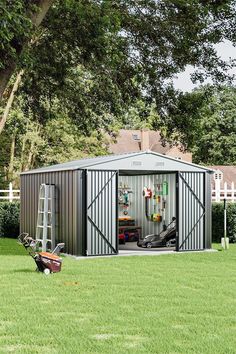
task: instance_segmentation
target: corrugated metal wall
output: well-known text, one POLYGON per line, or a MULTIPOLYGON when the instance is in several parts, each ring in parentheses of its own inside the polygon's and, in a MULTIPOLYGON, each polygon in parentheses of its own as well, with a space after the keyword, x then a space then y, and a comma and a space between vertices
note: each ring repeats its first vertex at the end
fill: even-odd
MULTIPOLYGON (((125 186, 130 187, 126 189, 133 191, 129 195, 129 199, 131 204, 128 210, 129 215, 135 219, 137 225, 142 227, 142 236, 150 234, 158 234, 163 228, 163 222, 153 222, 146 219, 145 212, 145 199, 143 195, 143 191, 144 187, 152 188, 152 192, 155 189, 157 184, 162 184, 165 180, 168 184, 168 195, 164 197, 166 201, 166 224, 171 223, 172 217, 176 216, 176 174, 158 174, 156 175, 127 176, 119 176, 119 180, 118 187, 122 188, 125 186)), ((154 204, 156 208, 156 213, 164 206, 160 203, 157 204, 155 200, 152 197, 149 201, 149 205, 154 212, 154 204)), ((119 216, 123 216, 123 208, 121 204, 119 204, 119 216)), ((163 216, 163 211, 160 210, 160 212, 163 216)))
POLYGON ((199 250, 204 249, 205 245, 205 177, 205 173, 197 172, 198 173, 190 172, 179 172, 179 177, 178 184, 179 182, 178 211, 178 216, 179 242, 179 250, 199 250))
POLYGON ((77 215, 77 204, 79 189, 81 185, 79 182, 79 174, 82 172, 76 171, 62 171, 60 172, 42 173, 21 175, 21 224, 20 226, 21 232, 28 232, 30 236, 35 237, 37 217, 38 200, 39 188, 42 183, 51 184, 55 184, 56 188, 56 242, 65 242, 65 252, 76 255, 81 253, 80 244, 78 244, 78 237, 77 224, 79 221, 77 215))
MULTIPOLYGON (((67 171, 27 174, 21 176, 21 232, 27 232, 33 237, 35 237, 37 214, 39 188, 41 183, 56 184, 56 203, 57 207, 56 220, 57 227, 56 230, 56 242, 65 242, 66 247, 65 252, 76 255, 82 255, 85 249, 85 237, 84 230, 85 218, 84 201, 82 197, 84 196, 84 182, 82 169, 81 170, 67 171)), ((145 199, 142 194, 144 187, 149 187, 153 189, 154 185, 168 181, 169 192, 166 198, 166 224, 170 222, 173 216, 178 217, 176 213, 176 203, 178 206, 179 220, 178 220, 180 235, 179 244, 182 243, 196 221, 201 215, 202 209, 195 197, 187 192, 186 184, 183 183, 179 185, 179 196, 176 195, 176 173, 171 174, 166 174, 126 176, 119 176, 118 187, 125 184, 134 192, 129 195, 131 201, 131 205, 129 209, 129 215, 135 218, 137 224, 142 227, 142 232, 143 236, 153 233, 157 234, 164 228, 162 223, 148 221, 145 216, 145 199)), ((211 197, 210 174, 201 172, 197 173, 181 172, 183 176, 194 191, 197 197, 205 207, 205 217, 200 220, 193 234, 189 240, 185 242, 182 249, 202 249, 211 247, 211 197)), ((99 212, 102 218, 104 208, 100 206, 99 212)), ((123 216, 122 212, 123 208, 119 205, 119 215, 123 216)), ((97 189, 101 188, 101 183, 99 182, 96 187, 97 189)), ((154 203, 153 198, 150 203, 154 203)))
POLYGON ((211 189, 211 174, 209 173, 205 173, 205 247, 206 249, 210 249, 211 248, 212 238, 212 203, 211 194, 212 196, 211 189))
POLYGON ((87 195, 86 205, 87 213, 87 234, 86 251, 87 255, 103 255, 116 254, 118 251, 117 224, 117 171, 87 171, 86 175, 87 195))

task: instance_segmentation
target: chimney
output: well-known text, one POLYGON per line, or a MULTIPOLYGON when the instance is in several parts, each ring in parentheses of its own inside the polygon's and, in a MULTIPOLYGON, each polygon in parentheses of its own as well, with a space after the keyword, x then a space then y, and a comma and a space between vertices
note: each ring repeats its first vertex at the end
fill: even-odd
POLYGON ((145 151, 149 150, 150 146, 149 141, 149 131, 146 129, 142 129, 141 132, 141 151, 145 151))

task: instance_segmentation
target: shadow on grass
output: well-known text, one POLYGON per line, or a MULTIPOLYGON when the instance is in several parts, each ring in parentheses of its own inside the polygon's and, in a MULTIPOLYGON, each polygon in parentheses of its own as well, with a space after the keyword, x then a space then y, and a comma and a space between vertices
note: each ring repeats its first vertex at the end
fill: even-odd
POLYGON ((28 269, 17 269, 12 272, 14 273, 37 273, 35 269, 30 269, 26 268, 28 269))

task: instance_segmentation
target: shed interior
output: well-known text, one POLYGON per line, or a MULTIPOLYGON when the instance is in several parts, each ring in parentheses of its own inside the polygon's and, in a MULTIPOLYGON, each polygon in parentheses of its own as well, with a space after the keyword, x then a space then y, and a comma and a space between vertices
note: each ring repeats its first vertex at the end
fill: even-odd
POLYGON ((144 174, 137 171, 124 171, 119 175, 118 182, 118 218, 119 250, 134 250, 150 248, 159 250, 163 248, 175 249, 176 243, 176 224, 175 220, 176 216, 176 173, 148 173, 144 174))

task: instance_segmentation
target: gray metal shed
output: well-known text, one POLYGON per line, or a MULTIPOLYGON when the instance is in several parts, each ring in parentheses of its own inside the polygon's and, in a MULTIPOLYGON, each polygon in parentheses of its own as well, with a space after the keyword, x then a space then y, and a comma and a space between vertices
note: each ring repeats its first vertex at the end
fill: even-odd
POLYGON ((161 184, 164 180, 169 187, 169 192, 165 199, 168 209, 164 219, 167 224, 172 217, 176 217, 177 238, 176 251, 199 250, 211 248, 211 188, 210 177, 212 170, 195 164, 189 163, 149 151, 145 152, 113 155, 79 160, 28 171, 21 174, 21 232, 27 232, 34 237, 36 228, 39 186, 43 183, 56 185, 56 199, 57 241, 65 242, 67 253, 75 255, 95 255, 118 254, 118 216, 121 211, 118 202, 120 189, 127 186, 132 187, 132 212, 138 220, 144 233, 158 233, 162 227, 161 223, 151 223, 145 217, 142 190, 144 186, 161 184))

